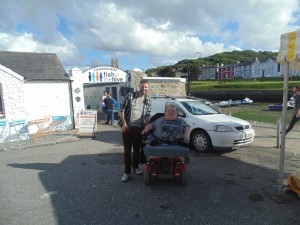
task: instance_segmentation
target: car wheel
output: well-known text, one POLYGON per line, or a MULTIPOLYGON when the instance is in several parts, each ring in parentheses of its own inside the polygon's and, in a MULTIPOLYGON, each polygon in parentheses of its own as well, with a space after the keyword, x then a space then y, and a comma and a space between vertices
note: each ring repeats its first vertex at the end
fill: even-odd
POLYGON ((191 144, 193 149, 198 152, 208 152, 212 151, 212 146, 211 141, 209 136, 205 131, 199 130, 197 131, 195 131, 192 135, 191 144))

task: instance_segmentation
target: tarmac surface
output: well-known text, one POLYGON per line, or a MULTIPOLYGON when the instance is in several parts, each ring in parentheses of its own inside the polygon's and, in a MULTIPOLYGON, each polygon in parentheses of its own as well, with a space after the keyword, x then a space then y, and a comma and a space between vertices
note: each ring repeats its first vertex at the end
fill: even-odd
MULTIPOLYGON (((143 177, 132 173, 130 180, 125 183, 120 181, 123 171, 123 151, 120 128, 116 126, 106 125, 103 121, 99 121, 95 138, 87 137, 79 137, 76 130, 67 131, 61 134, 52 134, 45 138, 41 138, 34 142, 29 141, 17 143, 8 143, 0 146, 0 225, 18 224, 22 225, 41 224, 55 224, 59 225, 72 224, 194 224, 226 225, 233 224, 296 225, 300 224, 300 198, 292 192, 280 194, 276 193, 280 149, 276 147, 276 127, 269 124, 253 123, 256 134, 254 142, 247 146, 238 150, 208 154, 191 152, 191 162, 187 169, 187 185, 182 185, 174 181, 161 179, 153 181, 150 185, 144 185, 143 177)), ((293 171, 300 168, 299 135, 299 130, 295 129, 290 132, 286 138, 285 149, 285 178, 293 171)))

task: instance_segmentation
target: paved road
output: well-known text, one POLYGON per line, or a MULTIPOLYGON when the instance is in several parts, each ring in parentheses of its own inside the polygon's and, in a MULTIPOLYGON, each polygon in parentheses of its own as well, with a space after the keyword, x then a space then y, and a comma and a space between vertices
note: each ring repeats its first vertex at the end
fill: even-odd
MULTIPOLYGON (((29 147, 22 149, 11 149, 7 148, 0 153, 0 225, 7 225, 16 224, 20 225, 45 224, 73 225, 86 224, 225 224, 275 224, 286 225, 300 224, 300 199, 294 193, 277 194, 277 186, 279 159, 279 149, 275 148, 276 142, 276 128, 259 124, 255 126, 257 136, 255 140, 250 146, 231 152, 218 152, 214 154, 204 154, 192 153, 191 162, 187 171, 188 183, 185 187, 172 180, 157 180, 149 186, 144 185, 142 176, 132 175, 130 182, 123 184, 120 180, 123 170, 121 137, 119 128, 99 123, 99 131, 96 139, 82 139, 72 138, 66 143, 51 144, 29 147)), ((286 140, 285 177, 300 166, 300 154, 297 150, 299 132, 295 131, 290 133, 286 140)))

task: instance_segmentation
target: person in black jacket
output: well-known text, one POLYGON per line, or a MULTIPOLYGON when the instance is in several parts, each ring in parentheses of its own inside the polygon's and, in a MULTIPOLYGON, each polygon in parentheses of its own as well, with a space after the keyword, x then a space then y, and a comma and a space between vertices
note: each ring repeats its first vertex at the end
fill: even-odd
POLYGON ((297 85, 296 84, 293 88, 294 105, 294 111, 295 111, 293 116, 287 129, 286 130, 286 134, 290 131, 291 131, 295 124, 299 121, 300 113, 300 97, 299 95, 300 87, 297 85))
POLYGON ((112 125, 114 124, 114 102, 109 94, 107 94, 107 97, 103 100, 105 104, 106 109, 106 113, 107 121, 104 123, 112 125))

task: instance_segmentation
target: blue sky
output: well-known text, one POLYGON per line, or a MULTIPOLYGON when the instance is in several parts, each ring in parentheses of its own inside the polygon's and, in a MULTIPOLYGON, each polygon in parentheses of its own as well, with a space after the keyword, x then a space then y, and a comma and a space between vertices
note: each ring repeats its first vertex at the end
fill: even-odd
POLYGON ((56 53, 67 71, 74 67, 84 68, 110 64, 113 57, 118 57, 120 70, 130 70, 137 68, 144 70, 164 65, 171 65, 181 60, 209 56, 220 52, 238 50, 279 51, 281 34, 299 29, 300 23, 300 7, 299 0, 287 0, 283 2, 278 0, 228 0, 225 4, 221 4, 219 0, 130 0, 126 1, 120 0, 90 0, 86 1, 72 0, 28 0, 24 1, 10 0, 2 0, 0 7, 1 12, 0 25, 0 50, 5 51, 40 52, 47 52, 56 53))

